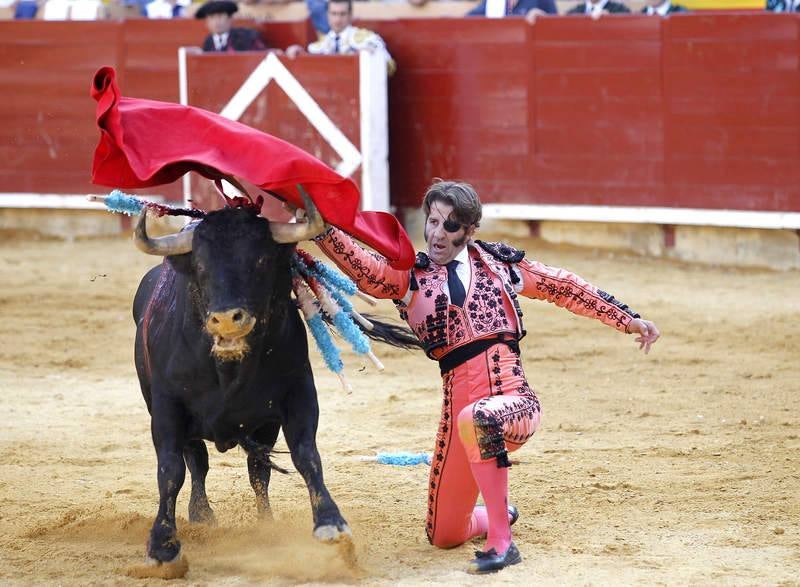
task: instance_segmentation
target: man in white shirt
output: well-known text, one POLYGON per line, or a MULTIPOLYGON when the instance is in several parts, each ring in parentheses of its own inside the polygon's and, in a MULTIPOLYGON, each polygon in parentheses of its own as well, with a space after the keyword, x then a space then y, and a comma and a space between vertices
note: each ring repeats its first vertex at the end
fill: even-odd
MULTIPOLYGON (((307 51, 312 54, 323 55, 354 54, 363 51, 376 52, 382 54, 386 61, 389 75, 393 74, 397 66, 388 51, 382 38, 372 31, 352 26, 352 0, 329 0, 327 13, 330 30, 317 41, 309 45, 307 51)), ((286 49, 286 55, 290 58, 294 58, 305 51, 301 45, 292 45, 286 49)))
POLYGON ((653 15, 658 15, 664 17, 670 14, 676 13, 689 12, 684 6, 678 4, 674 4, 669 0, 645 0, 645 5, 641 11, 642 14, 653 15))

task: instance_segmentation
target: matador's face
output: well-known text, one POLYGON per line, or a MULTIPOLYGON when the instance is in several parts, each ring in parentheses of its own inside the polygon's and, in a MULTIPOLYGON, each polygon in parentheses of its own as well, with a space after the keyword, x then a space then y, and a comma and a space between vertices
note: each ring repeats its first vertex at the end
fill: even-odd
POLYGON ((463 250, 474 233, 476 227, 459 225, 451 220, 450 216, 453 210, 453 206, 439 200, 434 200, 431 204, 430 213, 426 219, 425 232, 425 238, 428 248, 428 255, 433 262, 442 265, 449 263, 463 250), (446 229, 451 229, 456 228, 455 232, 446 229))

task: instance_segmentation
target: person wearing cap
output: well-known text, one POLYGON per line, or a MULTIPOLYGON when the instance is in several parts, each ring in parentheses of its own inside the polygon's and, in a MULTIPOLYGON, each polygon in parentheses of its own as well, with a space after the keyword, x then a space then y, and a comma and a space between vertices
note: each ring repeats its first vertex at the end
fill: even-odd
MULTIPOLYGON (((635 340, 646 353, 660 336, 658 328, 621 301, 565 269, 544 265, 511 245, 474 239, 482 217, 482 204, 475 188, 464 182, 435 180, 423 197, 425 252, 419 252, 411 270, 394 269, 385 258, 362 247, 344 231, 330 227, 314 239, 322 252, 354 281, 361 291, 378 298, 391 299, 424 348, 428 357, 438 362, 442 378, 442 406, 428 483, 426 534, 432 545, 447 549, 485 535, 487 541, 467 567, 468 573, 485 574, 522 562, 522 556, 512 540, 511 526, 520 514, 508 501, 509 453, 521 448, 540 427, 540 404, 536 393, 526 378, 521 359, 519 342, 525 334, 518 296, 550 302, 577 315, 592 318, 622 333, 639 335, 635 340), (480 492, 484 504, 475 503, 480 492)), ((560 334, 540 329, 533 347, 546 346, 548 337, 560 334)))
MULTIPOLYGON (((308 53, 319 55, 328 55, 351 54, 366 51, 383 55, 386 61, 388 74, 392 75, 396 69, 396 64, 389 53, 383 40, 379 35, 366 29, 354 27, 352 23, 353 15, 352 0, 330 0, 328 3, 327 14, 330 30, 317 41, 308 45, 308 53)), ((306 51, 301 45, 292 45, 286 49, 286 55, 291 59, 306 51)))
POLYGON ((257 51, 267 49, 266 45, 260 33, 254 29, 236 27, 232 27, 232 17, 238 10, 237 4, 229 0, 211 0, 201 6, 194 16, 199 19, 204 19, 210 34, 206 37, 202 48, 204 52, 257 51))

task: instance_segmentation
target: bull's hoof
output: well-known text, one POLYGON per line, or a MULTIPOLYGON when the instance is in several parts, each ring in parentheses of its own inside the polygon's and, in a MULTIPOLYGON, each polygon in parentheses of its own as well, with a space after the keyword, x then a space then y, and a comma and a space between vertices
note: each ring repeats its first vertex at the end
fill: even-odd
POLYGON ((125 574, 130 577, 143 579, 144 578, 158 578, 168 580, 182 578, 187 574, 189 568, 188 559, 184 556, 180 555, 173 560, 166 562, 161 562, 147 556, 145 565, 136 565, 125 570, 125 574))
POLYGON ((343 539, 350 540, 352 537, 352 533, 349 527, 346 523, 335 525, 321 525, 314 529, 313 535, 318 540, 322 542, 338 542, 343 539))
POLYGON ((180 553, 181 545, 175 534, 175 530, 156 525, 151 531, 146 551, 148 559, 163 563, 174 562, 178 557, 180 553))

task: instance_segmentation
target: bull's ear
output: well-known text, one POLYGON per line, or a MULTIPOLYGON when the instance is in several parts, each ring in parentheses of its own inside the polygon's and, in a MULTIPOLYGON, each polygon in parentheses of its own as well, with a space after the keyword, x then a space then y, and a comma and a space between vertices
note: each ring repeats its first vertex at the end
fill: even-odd
POLYGON ((175 271, 180 274, 186 275, 190 274, 192 270, 191 265, 191 260, 192 256, 190 252, 185 254, 175 255, 165 257, 166 262, 170 264, 175 271))

